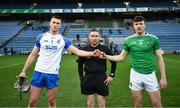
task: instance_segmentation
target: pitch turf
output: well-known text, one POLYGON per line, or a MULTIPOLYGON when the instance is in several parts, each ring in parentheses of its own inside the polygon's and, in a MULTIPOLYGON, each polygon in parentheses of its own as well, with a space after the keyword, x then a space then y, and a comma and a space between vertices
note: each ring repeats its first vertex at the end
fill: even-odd
MULTIPOLYGON (((77 57, 73 55, 64 55, 62 58, 61 67, 59 77, 60 75, 59 86, 57 96, 57 107, 86 107, 86 98, 85 96, 80 94, 80 88, 79 84, 80 84, 78 76, 76 59, 77 57)), ((27 106, 28 98, 28 92, 27 94, 23 94, 23 100, 21 103, 19 99, 19 94, 13 87, 14 82, 16 81, 16 77, 20 72, 22 68, 27 57, 28 56, 3 56, 5 57, 0 57, 0 107, 25 107, 27 106)), ((106 99, 106 106, 109 107, 132 107, 133 105, 130 91, 128 87, 129 75, 129 62, 128 57, 125 61, 121 62, 119 62, 117 68, 116 72, 116 76, 110 86, 110 94, 106 99)), ((180 55, 164 55, 165 62, 168 82, 168 88, 165 90, 161 91, 162 97, 162 102, 163 106, 168 107, 180 107, 180 71, 180 55)), ((45 89, 41 95, 41 96, 40 100, 38 104, 39 107, 46 107, 48 106, 46 96, 47 98, 46 91, 45 89)), ((150 107, 151 107, 150 99, 148 98, 147 93, 143 93, 144 97, 143 106, 150 107)), ((31 80, 31 76, 33 71, 34 65, 30 67, 27 74, 28 78, 28 80, 31 80)), ((157 71, 158 78, 159 80, 159 71, 157 71)), ((108 65, 109 67, 109 62, 108 65)))

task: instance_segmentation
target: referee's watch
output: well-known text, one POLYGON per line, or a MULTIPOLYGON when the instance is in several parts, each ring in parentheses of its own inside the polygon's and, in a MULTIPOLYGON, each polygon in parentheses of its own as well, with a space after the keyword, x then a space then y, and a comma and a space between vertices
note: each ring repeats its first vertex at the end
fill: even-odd
POLYGON ((110 77, 114 78, 116 76, 114 75, 116 74, 112 73, 111 72, 110 77))

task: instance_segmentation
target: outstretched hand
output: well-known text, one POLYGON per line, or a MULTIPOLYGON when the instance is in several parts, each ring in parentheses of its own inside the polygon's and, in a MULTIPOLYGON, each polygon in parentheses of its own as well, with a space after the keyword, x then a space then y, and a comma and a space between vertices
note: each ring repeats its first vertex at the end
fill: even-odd
POLYGON ((97 49, 93 51, 93 56, 98 57, 100 56, 101 52, 101 51, 97 49))
POLYGON ((93 51, 93 56, 95 57, 99 57, 101 59, 106 59, 107 58, 107 54, 103 52, 102 52, 98 49, 97 49, 93 51))
POLYGON ((101 53, 99 57, 99 58, 104 59, 106 59, 106 55, 107 57, 106 53, 102 52, 101 53))

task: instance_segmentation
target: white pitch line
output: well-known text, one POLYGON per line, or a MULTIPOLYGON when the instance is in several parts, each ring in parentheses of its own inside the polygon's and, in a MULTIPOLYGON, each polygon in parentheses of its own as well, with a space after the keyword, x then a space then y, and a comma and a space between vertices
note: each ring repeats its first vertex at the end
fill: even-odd
POLYGON ((24 64, 25 63, 20 63, 18 64, 13 64, 4 66, 0 66, 0 69, 12 67, 18 65, 24 64))

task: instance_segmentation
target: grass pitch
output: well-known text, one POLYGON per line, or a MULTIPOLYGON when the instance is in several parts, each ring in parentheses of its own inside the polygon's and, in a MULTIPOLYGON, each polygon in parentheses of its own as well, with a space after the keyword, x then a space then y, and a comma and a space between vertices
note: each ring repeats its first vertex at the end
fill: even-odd
MULTIPOLYGON (((78 75, 76 59, 78 57, 74 55, 65 55, 62 57, 61 68, 59 74, 60 79, 59 82, 59 86, 57 96, 57 107, 86 107, 86 96, 80 94, 80 83, 78 75)), ((27 59, 27 56, 1 56, 0 59, 0 107, 26 107, 28 102, 28 93, 24 94, 23 95, 23 100, 24 101, 20 102, 19 97, 19 93, 13 87, 14 84, 17 79, 16 76, 19 75, 19 74, 22 69, 26 59, 27 59)), ((132 96, 131 98, 131 93, 128 87, 129 79, 129 72, 130 68, 129 63, 129 58, 126 59, 126 60, 122 62, 118 62, 117 68, 116 71, 116 76, 113 81, 109 87, 110 91, 110 95, 106 98, 106 107, 133 107, 132 96)), ((164 58, 166 66, 166 70, 168 82, 168 88, 162 91, 161 90, 162 99, 162 103, 164 107, 180 107, 180 71, 180 55, 164 55, 164 58)), ((41 95, 40 99, 38 103, 38 107, 48 107, 47 100, 46 90, 44 90, 41 95)), ((151 103, 149 98, 146 92, 142 95, 144 95, 143 102, 143 106, 150 107, 151 107, 151 103)), ((34 63, 29 69, 27 75, 28 76, 28 80, 31 80, 32 73, 34 68, 34 63)), ((159 80, 159 73, 158 69, 156 73, 158 77, 159 80)), ((108 61, 108 68, 109 66, 110 68, 110 63, 108 61)), ((109 73, 109 68, 108 69, 108 75, 109 73)))

